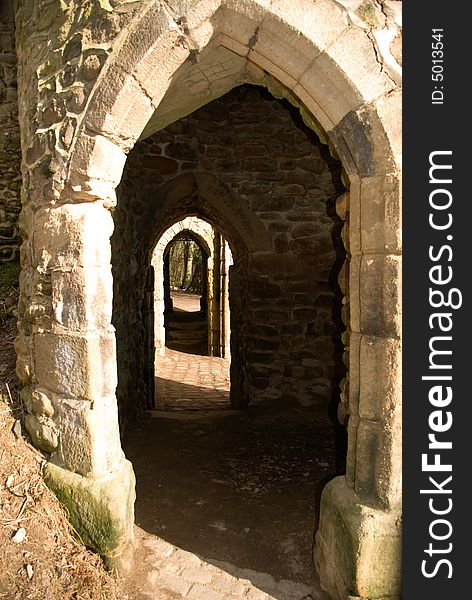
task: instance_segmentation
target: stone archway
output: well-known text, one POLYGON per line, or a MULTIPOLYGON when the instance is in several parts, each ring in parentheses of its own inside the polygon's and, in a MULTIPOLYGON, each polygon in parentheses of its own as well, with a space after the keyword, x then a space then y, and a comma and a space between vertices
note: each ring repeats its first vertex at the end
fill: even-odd
POLYGON ((206 254, 205 275, 205 294, 210 315, 208 321, 210 332, 211 328, 210 324, 213 317, 213 294, 212 285, 208 286, 208 279, 211 283, 213 279, 213 255, 212 251, 213 241, 213 232, 210 224, 196 217, 186 217, 185 219, 178 221, 164 232, 153 250, 151 262, 155 273, 154 296, 154 313, 155 347, 156 355, 164 353, 165 345, 164 318, 165 305, 164 258, 171 244, 181 233, 188 232, 203 249, 206 254))
MULTIPOLYGON (((164 309, 165 346, 182 352, 210 356, 213 344, 211 337, 213 333, 212 325, 215 315, 212 284, 213 278, 213 255, 202 241, 189 230, 184 230, 174 237, 165 249, 162 263, 164 275, 164 309), (201 265, 201 287, 198 291, 198 301, 191 302, 188 288, 182 285, 188 272, 188 259, 185 255, 193 257, 198 256, 197 261, 201 265), (173 275, 179 268, 182 264, 184 273, 182 278, 178 281, 173 275), (179 246, 184 248, 184 254, 176 258, 179 246), (183 313, 193 318, 181 319, 183 313), (178 289, 183 296, 175 297, 178 289)), ((187 279, 188 284, 192 282, 187 279)))
MULTIPOLYGON (((306 123, 327 139, 343 164, 349 189, 346 199, 349 221, 345 236, 349 252, 349 374, 344 403, 350 419, 347 475, 333 480, 324 490, 315 555, 323 585, 333 597, 394 598, 399 597, 400 411, 400 138, 399 77, 388 45, 395 33, 394 15, 376 14, 373 25, 346 10, 342 3, 326 0, 313 3, 276 1, 214 2, 164 4, 154 2, 143 4, 131 17, 106 60, 88 60, 91 85, 79 116, 72 118, 60 109, 62 97, 54 92, 40 100, 43 130, 33 131, 28 123, 23 126, 23 146, 40 154, 44 131, 53 130, 62 141, 49 160, 49 170, 35 158, 24 159, 28 205, 24 212, 25 229, 30 236, 23 246, 21 325, 17 343, 18 371, 30 415, 29 428, 39 445, 52 438, 53 458, 46 469, 49 483, 66 504, 85 541, 105 555, 119 558, 131 537, 133 489, 132 469, 120 450, 115 399, 116 369, 114 334, 111 324, 111 282, 109 245, 112 223, 108 210, 113 204, 126 156, 168 94, 177 93, 182 76, 194 77, 191 69, 201 56, 202 80, 195 80, 190 104, 167 106, 168 123, 246 80, 265 86, 299 106, 306 123), (218 55, 219 72, 210 59, 218 55), (91 526, 90 513, 97 515, 91 526)), ((19 82, 24 116, 27 108, 27 72, 41 59, 36 57, 28 68, 26 50, 19 82)), ((70 29, 65 64, 79 44, 70 29)))

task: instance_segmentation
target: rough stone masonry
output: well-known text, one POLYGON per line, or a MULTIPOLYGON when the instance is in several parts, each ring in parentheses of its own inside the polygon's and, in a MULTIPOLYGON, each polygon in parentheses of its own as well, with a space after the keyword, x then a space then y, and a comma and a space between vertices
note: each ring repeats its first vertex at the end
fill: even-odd
MULTIPOLYGON (((111 212, 121 210, 118 189, 128 157, 175 122, 243 84, 254 84, 288 100, 341 164, 345 197, 339 202, 340 218, 348 217, 342 236, 348 260, 340 288, 350 307, 344 310, 347 375, 343 383, 341 416, 348 426, 347 471, 324 487, 315 556, 322 584, 334 600, 353 598, 398 600, 400 594, 401 440, 401 221, 400 198, 401 164, 401 3, 389 0, 166 0, 17 0, 14 11, 11 2, 1 4, 0 90, 1 102, 0 248, 4 261, 16 258, 18 199, 21 186, 21 267, 17 370, 34 443, 52 454, 46 470, 49 483, 69 509, 74 524, 89 544, 113 561, 120 562, 132 544, 134 475, 121 450, 118 424, 116 338, 113 324, 113 279, 119 282, 120 273, 113 272, 110 239, 115 225, 111 212), (18 118, 21 134, 21 174, 19 168, 13 35, 17 51, 18 118)), ((264 209, 269 190, 284 183, 259 177, 254 194, 234 179, 236 173, 213 157, 215 170, 191 175, 183 167, 175 201, 195 202, 199 193, 214 209, 219 191, 230 189, 219 226, 229 228, 228 239, 244 241, 239 264, 249 266, 250 254, 271 250, 281 261, 309 242, 298 242, 294 230, 280 231, 280 223, 297 222, 261 215, 281 211, 264 209)), ((292 180, 281 201, 287 216, 311 184, 292 180)), ((247 373, 246 382, 266 384, 267 375, 254 373, 255 365, 240 361, 247 373)), ((131 211, 124 215, 124 246, 137 248, 129 240, 135 219, 131 211)), ((173 169, 176 159, 157 143, 161 168, 173 169)), ((244 266, 235 295, 248 298, 249 280, 244 266)), ((130 254, 128 262, 138 273, 144 253, 130 254)), ((274 152, 260 163, 273 173, 274 152)), ((276 296, 270 302, 283 302, 285 292, 268 286, 276 296)), ((242 332, 241 347, 258 337, 242 332)), ((170 202, 172 188, 160 189, 170 202)), ((289 178, 291 169, 287 165, 279 173, 289 178)), ((306 393, 290 384, 290 394, 306 393)), ((254 167, 258 157, 245 158, 254 167)), ((305 320, 317 323, 309 311, 305 320)))
POLYGON ((13 4, 8 1, 0 5, 0 261, 5 262, 18 260, 20 240, 18 229, 18 216, 21 209, 20 195, 21 185, 21 163, 20 132, 18 118, 17 83, 15 41, 15 28, 13 4))
MULTIPOLYGON (((140 309, 149 256, 160 232, 193 210, 205 210, 210 221, 219 223, 223 232, 234 230, 234 223, 225 223, 221 217, 234 194, 246 211, 258 238, 266 237, 265 248, 247 248, 250 243, 233 234, 234 277, 245 282, 238 293, 231 294, 232 329, 238 332, 238 345, 233 344, 232 363, 238 363, 244 383, 241 398, 234 402, 238 406, 266 402, 271 406, 290 405, 318 408, 327 413, 333 391, 343 375, 341 332, 344 328, 341 319, 342 294, 337 280, 346 276, 341 270, 346 254, 341 238, 342 220, 335 210, 342 204, 341 166, 303 123, 297 111, 254 86, 242 86, 138 143, 130 153, 118 191, 118 206, 114 213, 115 231, 112 241, 115 282, 114 315, 121 365, 134 365, 143 345, 140 309), (203 181, 223 181, 212 205, 205 198, 209 184, 203 181), (175 202, 176 191, 193 180, 189 194, 175 202), (144 256, 135 266, 127 260, 128 256, 144 256), (129 280, 136 282, 130 291, 129 280)), ((139 370, 127 368, 127 385, 119 388, 122 408, 140 389, 139 370)))

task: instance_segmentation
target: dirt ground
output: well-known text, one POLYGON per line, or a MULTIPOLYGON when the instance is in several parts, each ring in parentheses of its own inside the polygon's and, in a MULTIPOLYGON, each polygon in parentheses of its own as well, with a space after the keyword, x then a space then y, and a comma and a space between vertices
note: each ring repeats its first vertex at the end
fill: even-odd
POLYGON ((43 482, 42 469, 46 456, 39 452, 30 445, 21 424, 23 413, 16 382, 15 369, 16 358, 12 344, 17 334, 15 312, 18 294, 17 285, 18 269, 16 265, 1 265, 0 272, 0 598, 7 600, 125 600, 130 598, 121 583, 112 575, 104 570, 101 559, 87 549, 73 536, 64 513, 57 500, 43 482))
POLYGON ((16 438, 12 430, 15 421, 11 413, 10 406, 0 400, 0 598, 11 600, 61 600, 65 599, 82 600, 128 599, 116 578, 105 571, 100 558, 87 550, 73 538, 63 512, 56 499, 44 484, 41 473, 44 457, 29 445, 23 437, 16 438))
POLYGON ((295 412, 272 415, 242 414, 236 411, 171 414, 144 418, 126 444, 125 451, 134 466, 137 478, 136 521, 140 528, 179 548, 192 553, 208 563, 218 566, 225 564, 225 571, 237 577, 242 570, 250 574, 253 585, 279 599, 310 597, 303 594, 292 596, 286 589, 287 581, 292 583, 292 588, 315 589, 312 549, 319 495, 324 484, 334 473, 335 452, 332 427, 305 413, 295 412), (284 591, 277 588, 276 581, 284 580, 284 591), (268 585, 264 585, 264 577, 275 580, 268 585))

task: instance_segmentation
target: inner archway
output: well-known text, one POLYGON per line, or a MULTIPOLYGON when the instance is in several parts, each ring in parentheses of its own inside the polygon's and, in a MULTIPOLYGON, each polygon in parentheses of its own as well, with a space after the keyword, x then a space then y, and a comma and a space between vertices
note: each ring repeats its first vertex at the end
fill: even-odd
POLYGON ((154 405, 157 410, 192 411, 207 409, 230 408, 230 313, 229 282, 233 258, 229 244, 222 232, 206 221, 195 216, 189 216, 175 223, 164 232, 152 252, 151 265, 154 280, 153 305, 152 332, 147 333, 147 338, 152 337, 155 360, 155 380, 154 405))
POLYGON ((188 353, 205 356, 209 356, 209 338, 208 289, 208 260, 209 256, 201 246, 195 241, 190 233, 184 232, 170 242, 164 253, 164 295, 165 309, 164 314, 165 344, 166 348, 188 353))

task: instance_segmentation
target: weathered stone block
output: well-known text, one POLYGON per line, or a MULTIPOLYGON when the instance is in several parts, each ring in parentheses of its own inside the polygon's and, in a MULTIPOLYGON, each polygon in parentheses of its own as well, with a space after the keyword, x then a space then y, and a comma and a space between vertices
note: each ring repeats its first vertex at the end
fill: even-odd
POLYGON ((346 28, 332 45, 316 59, 313 68, 302 77, 300 82, 313 96, 317 102, 323 107, 335 125, 348 113, 377 98, 395 87, 395 83, 382 71, 376 59, 375 49, 366 32, 354 27, 346 28), (336 101, 329 102, 327 95, 331 91, 336 101), (315 90, 316 82, 318 77, 319 91, 315 90))
POLYGON ((349 227, 349 245, 346 249, 349 255, 352 256, 360 254, 362 247, 361 234, 363 226, 363 220, 364 216, 361 212, 361 184, 360 179, 351 177, 349 192, 349 219, 348 223, 349 227))
POLYGON ((52 306, 55 319, 58 324, 71 331, 81 331, 106 329, 110 326, 112 314, 112 299, 113 281, 110 268, 100 267, 89 267, 85 269, 80 266, 70 271, 52 271, 52 306))
POLYGON ((350 307, 349 305, 350 313, 350 330, 356 332, 361 332, 361 296, 362 292, 361 287, 361 273, 362 257, 357 255, 351 257, 349 265, 349 295, 350 307))
POLYGON ((278 18, 270 21, 267 26, 272 33, 278 33, 281 29, 278 19, 279 19, 304 36, 311 43, 311 57, 316 58, 316 51, 321 52, 335 40, 347 26, 347 21, 341 6, 328 0, 318 0, 314 3, 296 3, 291 0, 276 0, 271 4, 271 8, 278 18))
POLYGON ((361 502, 361 498, 348 488, 343 477, 338 477, 328 482, 323 491, 320 510, 320 523, 315 542, 315 562, 319 573, 322 588, 327 591, 333 600, 344 600, 353 596, 363 600, 399 600, 401 592, 401 515, 396 511, 382 511, 365 506, 361 502))
POLYGON ((82 194, 83 198, 87 198, 113 201, 113 191, 120 181, 126 158, 126 154, 120 146, 102 135, 90 136, 84 133, 79 138, 76 145, 71 166, 70 182, 76 192, 82 194))
POLYGON ((360 349, 360 363, 362 367, 360 374, 359 416, 372 421, 387 423, 392 419, 393 414, 401 410, 401 342, 397 339, 380 338, 364 335, 361 340, 360 349))
POLYGON ((243 5, 239 2, 232 0, 225 7, 225 11, 219 11, 216 16, 215 19, 225 36, 223 41, 224 45, 235 52, 244 56, 251 39, 253 39, 256 29, 262 20, 265 12, 263 8, 263 3, 259 6, 253 2, 247 2, 243 5))
POLYGON ((59 442, 58 439, 58 431, 53 422, 53 421, 45 417, 37 416, 33 414, 27 414, 25 418, 25 426, 30 435, 33 442, 34 446, 48 453, 54 452, 57 448, 59 442))
POLYGON ((382 428, 380 424, 373 422, 360 419, 357 429, 356 436, 355 467, 355 489, 356 493, 369 502, 373 502, 375 491, 375 483, 376 477, 375 462, 378 446, 382 437, 382 428))
POLYGON ((348 431, 348 444, 346 458, 346 483, 350 488, 354 489, 356 473, 356 457, 357 435, 357 430, 359 422, 358 416, 349 410, 350 415, 349 415, 347 431, 348 431))
POLYGON ((14 342, 14 346, 17 356, 22 356, 29 357, 31 353, 32 347, 32 340, 31 336, 21 334, 16 337, 14 342))
POLYGON ((34 335, 35 371, 36 377, 39 384, 59 394, 65 394, 92 401, 105 397, 114 395, 117 383, 115 341, 113 333, 91 333, 84 335, 50 334, 50 333, 34 335))
POLYGON ((31 382, 32 372, 31 361, 30 357, 22 356, 17 358, 16 368, 16 372, 19 382, 23 385, 27 385, 31 382))
POLYGON ((385 425, 383 433, 378 445, 375 460, 375 498, 379 506, 386 508, 396 507, 401 503, 402 491, 402 438, 401 407, 399 407, 395 414, 391 416, 390 421, 385 425))
POLYGON ((374 253, 397 254, 401 253, 402 243, 402 234, 401 229, 402 221, 400 181, 398 175, 387 175, 389 176, 371 177, 361 179, 362 245, 362 252, 367 253, 374 253))
POLYGON ((87 97, 84 89, 83 85, 79 84, 80 85, 76 85, 68 90, 67 94, 65 94, 66 102, 66 106, 69 111, 76 114, 81 113, 85 105, 87 97))
POLYGON ((117 404, 115 397, 108 397, 94 401, 93 405, 87 401, 60 398, 56 400, 58 416, 57 420, 61 435, 61 440, 56 461, 69 470, 85 476, 99 477, 114 469, 114 465, 122 459, 123 454, 121 450, 118 425, 117 404))
POLYGON ((102 57, 102 61, 100 55, 92 53, 84 58, 81 70, 81 73, 84 80, 89 81, 93 81, 97 78, 102 66, 103 59, 107 57, 102 57))
POLYGON ((31 408, 32 412, 36 415, 50 417, 54 416, 54 409, 53 405, 51 401, 50 394, 44 389, 37 388, 32 392, 31 397, 31 408))
POLYGON ((33 225, 34 229, 33 252, 35 263, 42 269, 53 267, 63 267, 68 268, 76 266, 86 267, 99 266, 109 267, 111 256, 109 238, 113 230, 113 221, 109 211, 100 204, 96 203, 86 203, 84 204, 72 204, 51 208, 40 209, 36 215, 33 225))
POLYGON ((47 463, 44 470, 45 480, 47 484, 56 495, 65 508, 73 526, 85 544, 110 560, 117 559, 126 549, 133 539, 134 504, 135 496, 135 479, 131 464, 124 460, 116 465, 116 469, 101 478, 88 478, 69 471, 51 463, 47 463))
MULTIPOLYGON (((365 334, 375 336, 401 338, 401 257, 396 255, 372 255, 363 255, 360 270, 361 287, 359 291, 360 297, 360 331, 365 334)), ((354 260, 351 260, 351 283, 355 277, 353 268, 354 260)), ((354 294, 351 298, 351 316, 354 309, 354 294)))
POLYGON ((402 128, 398 126, 400 121, 402 112, 402 89, 398 88, 377 101, 376 105, 378 117, 381 121, 389 142, 394 159, 399 171, 401 168, 402 146, 402 128))
POLYGON ((355 332, 351 332, 349 339, 349 366, 350 379, 349 402, 349 410, 351 414, 358 414, 359 399, 360 395, 361 364, 361 352, 362 334, 355 332))
POLYGON ((298 79, 309 67, 311 63, 310 50, 317 52, 310 42, 303 44, 304 40, 300 46, 304 46, 303 51, 300 51, 298 56, 293 53, 289 39, 280 38, 277 34, 264 27, 252 38, 255 43, 249 54, 251 62, 257 64, 259 68, 263 69, 269 73, 280 82, 288 89, 292 89, 296 84, 298 79))
POLYGON ((384 123, 380 120, 375 103, 371 105, 364 105, 357 110, 348 113, 330 134, 335 142, 344 139, 348 146, 358 175, 363 178, 367 177, 382 176, 388 174, 398 174, 400 169, 398 162, 399 157, 395 157, 384 127, 384 123), (351 143, 355 138, 359 138, 359 144, 351 143))

